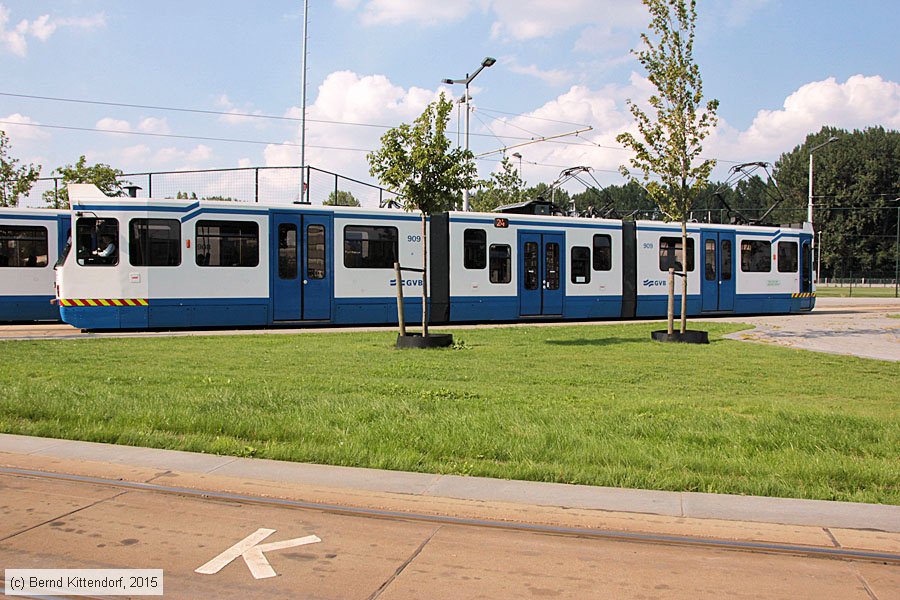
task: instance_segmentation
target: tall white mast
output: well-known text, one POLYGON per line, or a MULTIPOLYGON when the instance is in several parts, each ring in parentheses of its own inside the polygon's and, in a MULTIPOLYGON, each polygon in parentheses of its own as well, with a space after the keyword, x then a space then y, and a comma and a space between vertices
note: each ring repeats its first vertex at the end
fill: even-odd
POLYGON ((308 200, 306 181, 305 146, 306 128, 306 120, 307 64, 308 21, 308 0, 304 0, 303 30, 302 61, 301 86, 301 154, 300 160, 301 172, 300 201, 303 202, 308 200))

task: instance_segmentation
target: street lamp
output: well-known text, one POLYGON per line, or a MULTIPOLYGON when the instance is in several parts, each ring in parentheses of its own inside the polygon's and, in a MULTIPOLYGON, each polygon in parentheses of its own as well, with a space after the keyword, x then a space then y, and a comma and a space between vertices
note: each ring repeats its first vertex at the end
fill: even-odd
POLYGON ((522 179, 522 162, 523 158, 521 154, 518 152, 512 153, 512 157, 517 158, 519 161, 519 178, 522 179))
MULTIPOLYGON (((518 152, 516 152, 511 155, 515 158, 518 158, 519 162, 519 166, 518 177, 523 188, 524 186, 524 181, 522 177, 522 164, 523 156, 518 152)), ((521 200, 522 191, 520 187, 519 194, 519 200, 521 200)))
MULTIPOLYGON (((840 139, 835 136, 831 136, 828 140, 814 147, 809 150, 809 178, 808 187, 809 191, 808 206, 808 221, 812 227, 813 221, 813 207, 814 203, 813 184, 813 153, 817 150, 840 139)), ((821 249, 819 246, 819 258, 816 262, 816 273, 815 284, 819 284, 820 265, 821 255, 821 249)), ((812 244, 812 252, 814 257, 817 249, 816 244, 815 235, 813 235, 812 244)))
MULTIPOLYGON (((900 204, 897 204, 897 219, 895 245, 895 298, 900 297, 900 204)), ((900 196, 892 201, 900 203, 900 196)))
MULTIPOLYGON (((461 79, 452 79, 448 78, 441 81, 447 85, 460 84, 465 84, 465 103, 466 107, 465 124, 465 150, 469 151, 469 137, 470 115, 469 104, 471 99, 469 93, 469 85, 484 68, 491 67, 496 63, 496 59, 490 57, 486 57, 476 71, 470 75, 467 73, 465 78, 461 79)), ((463 191, 463 211, 469 211, 469 192, 468 188, 463 191)))
POLYGON ((837 141, 840 139, 832 135, 827 141, 816 146, 809 150, 809 187, 808 210, 808 221, 811 225, 813 222, 813 205, 814 201, 813 188, 813 153, 817 150, 827 145, 837 141))

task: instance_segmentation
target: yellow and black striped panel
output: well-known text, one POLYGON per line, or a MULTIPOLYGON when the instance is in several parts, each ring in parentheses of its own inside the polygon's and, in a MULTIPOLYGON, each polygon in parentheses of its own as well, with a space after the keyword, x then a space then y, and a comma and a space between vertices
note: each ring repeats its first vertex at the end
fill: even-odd
POLYGON ((814 293, 793 293, 791 298, 813 298, 817 295, 814 293))
POLYGON ((124 306, 148 306, 148 299, 59 299, 59 305, 66 307, 101 307, 124 306))

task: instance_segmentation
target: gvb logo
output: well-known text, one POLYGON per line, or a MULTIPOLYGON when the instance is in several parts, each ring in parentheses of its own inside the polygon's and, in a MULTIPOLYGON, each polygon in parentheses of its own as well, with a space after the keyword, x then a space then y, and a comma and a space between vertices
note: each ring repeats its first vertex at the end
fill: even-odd
POLYGON ((642 282, 644 287, 650 287, 648 288, 659 287, 666 287, 668 283, 664 280, 658 280, 646 279, 642 282))
MULTIPOLYGON (((414 287, 419 286, 420 288, 423 284, 423 280, 408 280, 404 279, 401 284, 405 287, 414 287)), ((396 287, 397 283, 397 279, 391 279, 389 283, 391 287, 396 287)))

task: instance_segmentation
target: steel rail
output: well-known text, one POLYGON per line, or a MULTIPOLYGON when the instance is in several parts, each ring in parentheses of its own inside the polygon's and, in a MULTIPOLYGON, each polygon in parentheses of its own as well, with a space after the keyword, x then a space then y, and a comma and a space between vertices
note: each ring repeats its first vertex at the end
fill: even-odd
POLYGON ((135 491, 153 492, 202 499, 229 501, 244 504, 316 511, 326 513, 389 520, 401 520, 434 524, 453 525, 592 539, 761 553, 799 556, 812 558, 875 563, 900 566, 900 553, 880 552, 790 544, 729 540, 691 536, 644 533, 511 522, 356 507, 296 500, 258 497, 244 494, 138 482, 134 482, 10 467, 0 467, 0 475, 18 476, 88 484, 135 491))

